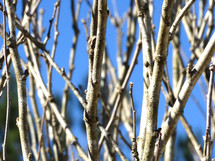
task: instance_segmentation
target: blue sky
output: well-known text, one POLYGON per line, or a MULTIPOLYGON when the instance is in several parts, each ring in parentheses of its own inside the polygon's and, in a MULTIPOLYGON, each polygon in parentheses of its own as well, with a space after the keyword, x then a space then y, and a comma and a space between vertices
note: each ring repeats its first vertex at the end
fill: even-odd
MULTIPOLYGON (((65 67, 65 71, 68 72, 68 67, 70 50, 72 45, 72 38, 74 34, 72 30, 72 22, 70 6, 70 1, 61 1, 61 5, 59 26, 59 30, 60 34, 59 36, 58 43, 55 60, 60 67, 65 67)), ((83 26, 83 24, 79 21, 79 25, 80 33, 75 59, 75 69, 73 74, 72 81, 76 86, 83 85, 81 86, 86 87, 86 82, 88 67, 88 56, 86 50, 86 38, 83 26)), ((194 132, 198 133, 198 135, 203 136, 205 132, 205 121, 201 113, 196 106, 192 99, 189 99, 184 111, 184 114, 188 121, 191 125, 194 132)), ((134 82, 134 88, 133 86, 135 106, 138 115, 141 113, 143 84, 142 69, 142 54, 140 54, 138 59, 138 63, 135 68, 130 79, 130 81, 134 82)), ((112 60, 115 65, 116 63, 116 31, 108 19, 107 28, 107 35, 106 33, 107 46, 112 60)), ((43 24, 46 28, 46 34, 49 22, 52 16, 55 1, 52 0, 46 1, 43 0, 39 7, 45 9, 44 15, 43 24)), ((82 122, 82 116, 80 109, 76 108, 70 110, 78 114, 73 115, 73 123, 72 132, 77 136, 83 135, 83 133, 79 127, 79 123, 82 122)), ((65 84, 64 80, 53 70, 53 88, 54 93, 62 93, 64 88, 65 84)), ((155 30, 156 38, 158 32, 162 2, 163 1, 155 1, 155 4, 153 21, 156 27, 155 30)), ((163 94, 161 93, 159 106, 158 127, 160 127, 163 117, 165 110, 165 102, 163 94)), ((206 104, 201 94, 201 90, 196 85, 192 94, 200 103, 205 112, 206 104)), ((128 0, 124 0, 122 1, 117 1, 118 9, 120 17, 127 11, 130 1, 128 0)), ((182 27, 182 42, 181 40, 182 48, 189 59, 190 54, 189 50, 190 46, 182 27)), ((88 13, 90 9, 87 5, 84 0, 81 7, 79 20, 86 19, 88 13)), ((169 55, 167 61, 168 69, 170 75, 170 79, 172 78, 171 75, 172 50, 170 44, 169 51, 169 55)), ((53 44, 54 31, 52 26, 51 38, 47 45, 47 49, 51 51, 51 48, 53 44)), ((178 131, 178 136, 186 136, 186 135, 182 126, 180 122, 177 127, 178 131)), ((20 5, 21 1, 18 1, 17 13, 20 18, 21 15, 21 9, 20 5)), ((82 139, 78 138, 82 145, 86 148, 86 138, 82 137, 82 139)), ((108 0, 108 4, 111 14, 113 11, 112 0, 108 0)), ((46 82, 46 77, 45 66, 43 62, 42 66, 42 70, 43 76, 46 82)), ((25 60, 22 47, 19 48, 21 57, 25 60)), ((125 36, 126 34, 126 22, 122 29, 125 36)), ((74 94, 72 100, 74 104, 78 106, 77 101, 75 101, 74 94)), ((124 36, 123 42, 124 44, 127 42, 124 36)), ((0 21, 2 24, 2 17, 0 17, 0 21)), ((125 51, 125 45, 123 47, 123 51, 125 51)), ((0 43, 2 44, 2 39, 0 39, 0 43)), ((137 127, 138 132, 140 127, 137 127)), ((198 3, 198 0, 194 3, 198 3)), ((140 118, 140 115, 136 116, 140 118)), ((201 139, 201 143, 203 142, 201 139)))

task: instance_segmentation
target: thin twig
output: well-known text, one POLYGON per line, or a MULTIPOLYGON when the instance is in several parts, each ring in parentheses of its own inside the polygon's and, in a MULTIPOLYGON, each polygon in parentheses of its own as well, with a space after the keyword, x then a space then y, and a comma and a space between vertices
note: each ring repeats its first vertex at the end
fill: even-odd
MULTIPOLYGON (((43 126, 46 115, 46 110, 48 106, 48 102, 51 100, 47 100, 43 106, 44 108, 42 119, 40 126, 40 131, 43 131, 43 126)), ((39 161, 40 157, 40 155, 42 144, 43 135, 42 133, 39 137, 39 146, 38 155, 36 159, 38 161, 39 161)))
POLYGON ((125 156, 117 144, 113 139, 109 133, 110 132, 108 132, 99 124, 97 125, 102 133, 105 137, 112 145, 115 150, 119 155, 119 157, 122 159, 120 160, 127 161, 126 157, 125 156))
POLYGON ((68 77, 67 75, 66 77, 65 69, 63 68, 60 69, 60 68, 51 57, 48 53, 44 51, 43 54, 43 55, 55 69, 62 77, 69 86, 78 99, 81 104, 83 108, 86 108, 86 103, 82 96, 80 94, 78 90, 72 83, 68 77))
POLYGON ((34 158, 37 158, 37 154, 38 156, 37 151, 37 147, 36 134, 35 133, 36 129, 34 127, 33 120, 31 114, 29 110, 27 110, 27 118, 28 122, 29 130, 31 137, 31 141, 32 145, 31 146, 32 152, 34 156, 34 158))
POLYGON ((201 161, 203 158, 203 154, 201 145, 199 144, 197 139, 193 132, 192 128, 191 127, 184 116, 183 114, 180 118, 180 120, 190 140, 195 151, 200 159, 201 161))
POLYGON ((43 43, 46 45, 49 39, 50 39, 50 35, 52 24, 54 20, 55 16, 60 4, 60 0, 59 0, 55 3, 54 8, 53 14, 51 20, 49 20, 50 23, 47 35, 43 43))
MULTIPOLYGON (((131 64, 126 75, 122 85, 119 90, 116 100, 115 104, 114 105, 113 111, 111 115, 111 117, 105 129, 107 131, 109 130, 115 119, 116 114, 120 103, 121 97, 122 99, 122 94, 124 91, 126 87, 128 81, 135 65, 136 65, 137 58, 140 52, 141 48, 141 42, 139 41, 138 40, 137 45, 133 58, 131 62, 131 64)), ((104 139, 104 136, 102 135, 99 141, 99 149, 101 149, 101 146, 104 139)))
MULTIPOLYGON (((41 157, 41 158, 43 161, 47 161, 47 155, 45 150, 44 137, 43 132, 42 132, 40 127, 41 125, 41 120, 39 114, 38 108, 36 100, 35 91, 35 82, 34 78, 31 73, 30 76, 30 89, 29 96, 30 98, 33 111, 34 118, 36 126, 36 130, 38 138, 39 138, 39 143, 42 137, 41 157)), ((37 158, 37 156, 34 157, 37 158)), ((51 154, 50 157, 52 156, 51 154)), ((48 143, 48 140, 47 141, 48 143)), ((37 154, 38 156, 38 153, 37 154)))
POLYGON ((133 157, 135 157, 137 161, 139 161, 138 153, 137 148, 136 133, 136 111, 134 107, 133 98, 133 82, 130 82, 130 89, 129 93, 131 98, 131 103, 133 114, 133 132, 132 147, 132 153, 133 157))
MULTIPOLYGON (((80 12, 80 8, 81 4, 82 1, 79 0, 78 5, 77 3, 76 14, 74 10, 75 5, 73 0, 71 3, 72 17, 73 25, 73 29, 75 33, 73 37, 72 48, 70 52, 69 65, 69 73, 68 71, 67 76, 70 80, 71 79, 74 68, 74 62, 76 50, 77 45, 79 36, 78 21, 79 16, 80 12)), ((64 92, 62 98, 62 104, 61 113, 64 118, 65 118, 69 97, 69 86, 66 82, 66 84, 64 88, 64 92)))
POLYGON ((122 133, 118 127, 117 129, 118 133, 123 142, 124 142, 129 149, 132 149, 132 147, 125 138, 122 134, 122 133))
POLYGON ((47 152, 48 150, 48 152, 51 159, 51 161, 54 161, 54 155, 52 151, 52 148, 50 147, 52 147, 50 142, 50 138, 49 140, 51 134, 49 132, 49 128, 48 130, 49 126, 48 125, 49 123, 47 119, 45 119, 45 127, 46 139, 48 146, 47 150, 48 148, 47 152))
POLYGON ((18 103, 19 115, 17 119, 17 125, 19 130, 21 146, 22 150, 23 160, 26 161, 32 160, 32 155, 30 151, 30 147, 28 131, 27 120, 27 106, 26 87, 26 77, 23 73, 23 72, 19 55, 16 44, 16 35, 15 18, 15 13, 16 9, 12 2, 12 0, 7 0, 6 3, 8 18, 8 23, 10 34, 10 38, 9 38, 11 43, 9 47, 8 46, 12 59, 12 61, 16 77, 17 84, 18 98, 18 103))
POLYGON ((20 25, 18 21, 15 21, 15 26, 16 24, 17 29, 21 31, 23 35, 30 39, 38 48, 43 50, 47 52, 48 52, 45 47, 45 45, 34 37, 25 29, 24 28, 24 27, 20 25))
MULTIPOLYGON (((60 2, 62 1, 58 0, 55 4, 54 11, 52 18, 50 21, 50 26, 47 36, 47 40, 44 41, 46 41, 45 45, 50 37, 51 24, 52 24, 55 17, 55 15, 57 15, 56 18, 55 25, 54 29, 55 29, 54 39, 54 43, 52 48, 52 52, 51 56, 53 60, 54 59, 57 45, 57 41, 59 33, 58 30, 59 15, 60 11, 60 2)), ((50 95, 52 95, 52 89, 51 91, 52 85, 52 66, 53 65, 49 64, 48 69, 48 80, 47 84, 50 95)))
MULTIPOLYGON (((158 133, 159 137, 158 135, 158 140, 156 144, 157 148, 159 149, 161 137, 162 135, 163 134, 159 131, 158 133)), ((157 151, 155 155, 155 161, 158 161, 159 158, 157 157, 159 157, 158 152, 160 151, 157 151)))
POLYGON ((173 40, 172 39, 174 35, 174 33, 178 26, 181 20, 184 16, 188 10, 192 5, 195 1, 196 0, 189 0, 189 2, 185 5, 176 18, 171 27, 169 31, 170 38, 169 39, 169 40, 173 40))
MULTIPOLYGON (((211 60, 212 55, 213 56, 215 49, 214 47, 215 43, 215 32, 205 48, 196 64, 191 71, 191 73, 187 75, 187 78, 183 85, 178 97, 175 102, 173 107, 169 112, 167 119, 162 123, 162 134, 163 134, 160 142, 159 153, 159 159, 164 150, 164 148, 168 140, 176 126, 176 124, 182 113, 184 109, 186 103, 190 95, 193 88, 197 81, 200 77, 203 72, 206 68, 211 60)), ((156 152, 159 149, 155 149, 156 152)))
MULTIPOLYGON (((85 161, 89 160, 88 159, 88 158, 82 147, 80 145, 77 139, 73 134, 69 128, 68 124, 66 122, 59 112, 58 108, 54 100, 54 99, 48 103, 50 104, 50 105, 59 123, 62 127, 65 132, 70 143, 74 145, 76 148, 80 157, 85 161)), ((47 100, 48 98, 49 93, 42 80, 34 70, 33 66, 31 64, 27 64, 29 65, 27 66, 30 72, 33 76, 36 81, 37 79, 37 87, 40 92, 38 93, 42 92, 46 98, 47 100)), ((43 101, 45 102, 43 97, 40 97, 40 101, 42 102, 43 101)))
POLYGON ((89 11, 86 19, 85 21, 85 19, 81 19, 81 21, 84 26, 84 28, 86 36, 86 39, 88 42, 89 38, 89 31, 88 26, 90 15, 89 17, 90 13, 89 11))
POLYGON ((211 109, 212 101, 211 102, 212 98, 212 93, 214 92, 212 92, 214 81, 214 66, 215 65, 211 64, 209 69, 210 71, 210 77, 208 90, 207 101, 207 113, 206 126, 206 130, 204 147, 203 156, 206 158, 203 158, 207 161, 210 161, 211 157, 211 133, 210 135, 211 131, 211 119, 212 113, 211 109))
POLYGON ((9 85, 10 81, 9 68, 7 61, 7 56, 6 52, 7 54, 6 47, 6 11, 5 0, 3 2, 3 26, 4 42, 4 57, 6 73, 7 87, 7 103, 6 118, 5 127, 4 140, 2 146, 3 156, 3 160, 6 160, 6 156, 7 140, 9 128, 10 112, 10 83, 9 85))
MULTIPOLYGON (((0 82, 0 99, 2 97, 4 90, 5 87, 7 83, 6 72, 6 67, 5 65, 1 75, 0 82)), ((8 56, 8 61, 7 59, 9 68, 10 70, 11 64, 12 60, 11 62, 11 56, 8 56)))

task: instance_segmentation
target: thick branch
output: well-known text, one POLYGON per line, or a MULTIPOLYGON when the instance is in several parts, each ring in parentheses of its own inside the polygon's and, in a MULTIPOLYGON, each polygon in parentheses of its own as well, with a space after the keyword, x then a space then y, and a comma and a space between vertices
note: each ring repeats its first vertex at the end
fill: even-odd
POLYGON ((166 59, 168 54, 168 50, 169 38, 167 35, 169 34, 169 29, 171 24, 170 19, 171 21, 172 6, 173 8, 174 1, 170 0, 165 0, 163 3, 161 17, 161 21, 158 36, 158 38, 156 50, 155 60, 152 77, 149 88, 148 93, 149 93, 147 102, 147 125, 146 136, 145 141, 144 152, 141 158, 144 160, 152 160, 156 140, 157 132, 157 124, 158 106, 160 94, 161 83, 163 75, 165 64, 166 66, 166 59))
POLYGON ((84 117, 85 121, 87 136, 89 155, 90 160, 96 161, 99 160, 98 140, 97 127, 97 105, 100 92, 100 86, 101 72, 102 62, 105 45, 106 28, 107 16, 107 1, 105 0, 99 0, 98 3, 98 20, 97 31, 95 49, 93 59, 92 74, 91 83, 87 85, 92 87, 88 88, 88 90, 89 90, 87 95, 89 98, 88 103, 87 101, 87 106, 84 117))

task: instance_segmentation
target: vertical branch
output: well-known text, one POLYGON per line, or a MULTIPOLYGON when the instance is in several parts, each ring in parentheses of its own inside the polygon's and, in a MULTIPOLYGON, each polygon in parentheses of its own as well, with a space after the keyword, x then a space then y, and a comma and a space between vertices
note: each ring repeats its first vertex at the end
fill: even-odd
MULTIPOLYGON (((56 12, 58 12, 58 16, 59 14, 59 12, 60 0, 59 0, 55 3, 54 8, 53 14, 51 20, 49 20, 50 23, 47 35, 45 38, 44 42, 45 46, 50 38, 50 36, 52 24, 56 15, 56 12)), ((59 16, 58 17, 55 24, 55 34, 54 43, 55 45, 53 47, 53 52, 51 53, 55 53, 55 49, 57 41, 58 33, 58 31, 56 31, 58 26, 58 20, 59 16)))
MULTIPOLYGON (((53 60, 54 59, 56 51, 58 40, 59 31, 58 30, 59 17, 60 11, 60 5, 61 1, 59 0, 55 3, 54 8, 54 12, 52 18, 52 20, 50 22, 50 27, 48 33, 48 38, 50 37, 50 33, 51 25, 56 15, 56 18, 54 26, 54 43, 52 48, 52 52, 51 56, 53 60)), ((61 146, 60 147, 58 146, 57 145, 59 138, 59 136, 55 134, 56 128, 56 119, 54 114, 52 114, 51 120, 53 120, 48 125, 53 133, 52 138, 51 138, 53 142, 53 149, 55 160, 57 160, 58 161, 59 157, 62 153, 61 146)), ((52 66, 53 65, 49 64, 48 69, 48 80, 47 85, 49 93, 49 95, 51 98, 53 94, 52 91, 52 66)), ((54 113, 53 112, 51 109, 50 113, 54 113)), ((48 39, 46 40, 48 41, 48 39)), ((46 112, 45 110, 44 112, 46 112)))
MULTIPOLYGON (((41 119, 40 118, 39 111, 36 99, 35 83, 39 80, 34 79, 34 78, 31 73, 30 75, 29 78, 29 96, 31 104, 32 110, 33 110, 33 114, 36 126, 37 137, 42 141, 41 150, 41 157, 42 161, 47 161, 47 157, 45 144, 44 137, 43 133, 40 128, 41 119)), ((34 67, 34 69, 38 71, 37 73, 39 74, 39 64, 36 56, 38 51, 34 48, 32 42, 31 43, 28 39, 27 42, 23 44, 25 51, 26 57, 29 58, 28 61, 29 66, 31 63, 34 67)), ((35 158, 37 158, 36 156, 35 158)))
POLYGON ((145 139, 144 151, 141 157, 144 160, 152 160, 157 134, 157 125, 158 107, 159 99, 160 95, 161 83, 165 65, 166 65, 166 60, 168 53, 169 37, 167 36, 169 32, 171 21, 171 17, 172 9, 174 2, 175 1, 169 0, 165 0, 163 3, 162 9, 160 26, 158 34, 158 38, 157 42, 155 60, 153 70, 152 78, 150 82, 149 90, 148 91, 149 96, 148 94, 147 113, 147 127, 145 139))
MULTIPOLYGON (((89 58, 88 76, 88 80, 87 91, 90 91, 92 82, 92 75, 93 65, 93 61, 95 45, 97 29, 98 9, 98 0, 93 0, 92 13, 91 21, 90 32, 90 37, 87 43, 88 43, 88 48, 87 46, 88 50, 89 58)), ((89 92, 87 92, 86 99, 87 102, 89 98, 89 92)))
POLYGON ((4 42, 3 48, 4 50, 4 57, 6 73, 7 87, 7 105, 6 118, 5 127, 4 140, 2 145, 3 155, 3 160, 6 160, 6 149, 7 139, 9 127, 9 122, 10 118, 9 120, 10 112, 10 81, 9 68, 7 61, 6 46, 6 13, 5 0, 3 2, 3 26, 4 42))
MULTIPOLYGON (((79 34, 78 23, 77 24, 78 20, 80 11, 81 2, 83 1, 79 1, 77 5, 76 12, 75 11, 75 6, 74 1, 71 1, 72 18, 73 24, 73 29, 75 34, 73 38, 72 47, 70 54, 69 65, 69 71, 67 75, 69 79, 71 79, 73 70, 74 68, 74 61, 76 49, 78 41, 79 34)), ((67 83, 65 86, 63 95, 62 100, 62 104, 61 113, 64 118, 65 118, 69 96, 69 86, 67 83)))
POLYGON ((150 79, 152 75, 152 65, 153 67, 152 58, 152 54, 151 37, 152 33, 151 26, 151 19, 149 13, 149 6, 147 1, 141 1, 135 0, 136 5, 137 9, 137 14, 140 31, 141 37, 142 46, 145 46, 142 48, 143 58, 143 76, 144 80, 143 84, 143 90, 142 109, 140 125, 140 130, 138 138, 138 150, 140 157, 140 159, 142 159, 141 157, 143 153, 144 149, 145 141, 145 137, 147 125, 147 120, 146 122, 147 117, 148 97, 148 90, 150 83, 150 79))
MULTIPOLYGON (((60 11, 60 0, 58 0, 55 4, 54 8, 54 12, 52 17, 52 21, 54 20, 55 14, 56 16, 55 26, 54 30, 55 28, 54 43, 52 48, 52 52, 51 56, 53 60, 55 55, 57 44, 58 42, 57 41, 59 33, 58 30, 59 15, 60 11)), ((52 84, 52 66, 50 63, 48 70, 48 89, 51 96, 52 90, 51 92, 52 84)))
POLYGON ((214 28, 214 11, 213 13, 214 9, 213 11, 214 5, 214 1, 213 0, 209 0, 209 5, 208 10, 209 14, 208 23, 208 29, 206 33, 206 37, 204 41, 204 45, 206 45, 210 38, 213 30, 214 28))
POLYGON ((133 4, 134 0, 131 0, 130 3, 130 5, 128 13, 128 17, 127 22, 128 25, 127 30, 127 37, 126 46, 127 50, 125 54, 124 55, 124 59, 126 63, 129 59, 134 45, 135 40, 136 26, 136 20, 137 20, 133 13, 134 9, 134 8, 133 4))
MULTIPOLYGON (((180 75, 184 75, 182 74, 183 68, 183 63, 180 56, 180 38, 179 36, 180 26, 178 27, 177 25, 177 31, 176 29, 175 35, 173 38, 172 45, 173 43, 173 53, 172 60, 173 84, 173 94, 175 99, 178 95, 178 91, 177 89, 180 85, 179 84, 180 75)), ((170 161, 174 160, 175 147, 176 131, 177 130, 175 130, 172 135, 169 139, 166 145, 165 150, 164 157, 164 161, 170 161)), ((175 2, 174 7, 173 7, 175 12, 174 13, 174 19, 177 14, 178 10, 178 6, 180 5, 180 2, 175 2)), ((171 29, 170 30, 171 32, 171 29)))
MULTIPOLYGON (((160 142, 162 134, 160 131, 161 131, 161 128, 159 128, 157 132, 158 138, 158 140, 156 144, 156 145, 159 150, 160 142)), ((158 161, 159 159, 159 154, 158 156, 159 152, 160 151, 157 151, 154 158, 155 158, 154 161, 158 161)), ((171 137, 171 139, 172 139, 172 138, 171 137)))
POLYGON ((37 158, 37 154, 38 156, 37 152, 37 148, 36 133, 35 135, 36 129, 34 127, 33 120, 30 112, 28 109, 27 114, 27 118, 28 122, 29 130, 31 137, 31 145, 32 143, 31 148, 32 152, 35 158, 37 158))
POLYGON ((33 113, 36 125, 36 129, 37 135, 39 139, 39 143, 40 141, 42 145, 41 146, 41 156, 43 161, 47 161, 47 157, 45 149, 44 135, 43 134, 40 127, 41 121, 39 114, 38 108, 35 95, 35 80, 32 75, 31 73, 30 76, 30 90, 29 94, 30 98, 33 111, 33 113))
POLYGON ((141 33, 142 42, 142 46, 144 46, 143 50, 142 48, 143 54, 143 58, 145 69, 147 72, 148 77, 151 77, 152 73, 152 65, 153 67, 152 60, 152 56, 151 39, 151 19, 149 13, 148 3, 146 0, 142 1, 135 0, 135 1, 137 8, 137 13, 138 21, 141 33))
MULTIPOLYGON (((87 93, 88 97, 86 110, 84 113, 84 118, 86 127, 89 155, 90 160, 96 161, 99 160, 98 140, 97 127, 97 106, 98 100, 100 93, 100 87, 101 71, 103 55, 105 47, 106 26, 107 20, 107 1, 105 0, 99 0, 98 3, 98 19, 97 32, 95 45, 95 49, 93 59, 93 67, 91 72, 92 76, 90 85, 88 81, 88 87, 91 86, 88 89, 87 93)), ((97 1, 96 0, 93 2, 95 3, 97 1)))
POLYGON ((211 117, 212 113, 211 109, 212 99, 212 93, 214 92, 212 92, 214 81, 214 65, 211 65, 209 69, 210 71, 210 76, 208 92, 207 97, 207 111, 206 128, 205 140, 204 147, 203 156, 206 158, 203 158, 207 161, 211 160, 211 133, 210 135, 211 131, 211 117))
MULTIPOLYGON (((166 145, 164 157, 164 161, 170 161, 174 160, 175 145, 176 131, 177 130, 175 130, 172 135, 169 139, 166 145)), ((158 161, 158 150, 155 159, 156 157, 158 161)), ((159 142, 155 143, 157 144, 157 146, 159 146, 159 142)), ((160 139, 159 137, 158 141, 160 139)), ((158 147, 156 147, 158 148, 160 147, 158 147)))
MULTIPOLYGON (((140 52, 142 47, 141 44, 140 40, 138 40, 134 54, 130 65, 127 73, 126 74, 125 79, 123 81, 122 86, 117 90, 119 90, 117 96, 113 109, 113 111, 109 120, 108 124, 106 126, 105 130, 109 131, 108 130, 112 127, 111 126, 113 123, 115 119, 116 114, 118 110, 118 109, 122 96, 127 84, 133 70, 135 65, 136 65, 138 56, 140 52)), ((104 136, 102 135, 99 141, 99 148, 100 150, 103 140, 104 140, 104 136)))
MULTIPOLYGON (((39 130, 42 132, 43 131, 43 127, 44 121, 46 118, 45 119, 46 115, 46 111, 48 104, 47 106, 48 102, 48 99, 43 106, 44 106, 44 109, 42 118, 39 130)), ((43 139, 42 141, 43 137, 43 133, 42 135, 40 135, 38 139, 39 140, 39 144, 38 147, 39 145, 38 155, 36 159, 38 161, 39 161, 40 157, 40 154, 42 147, 43 142, 42 144, 43 139)))
POLYGON ((129 93, 131 98, 131 102, 133 114, 133 132, 132 147, 132 155, 137 159, 135 160, 139 161, 138 153, 137 149, 136 134, 136 111, 134 107, 133 98, 133 82, 130 82, 130 89, 129 93))
POLYGON ((27 161, 32 159, 31 156, 29 143, 27 121, 27 108, 26 89, 26 77, 23 73, 19 56, 16 44, 16 37, 15 18, 15 7, 12 2, 12 0, 7 0, 6 3, 7 10, 8 16, 8 23, 9 27, 10 35, 9 39, 11 43, 10 42, 9 50, 11 54, 12 61, 16 77, 17 85, 18 96, 18 100, 19 116, 17 120, 17 125, 19 130, 21 146, 22 147, 23 161, 27 161))

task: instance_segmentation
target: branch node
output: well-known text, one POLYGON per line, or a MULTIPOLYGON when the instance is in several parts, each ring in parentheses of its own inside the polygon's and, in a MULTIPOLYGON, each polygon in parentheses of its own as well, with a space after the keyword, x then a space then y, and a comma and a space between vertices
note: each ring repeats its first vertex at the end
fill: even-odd
POLYGON ((122 94, 122 90, 123 90, 121 86, 118 86, 117 88, 117 92, 118 94, 122 94))
POLYGON ((155 60, 159 62, 163 60, 166 60, 167 54, 167 53, 163 55, 158 54, 156 55, 155 60))
POLYGON ((25 79, 27 78, 29 74, 28 69, 25 69, 24 73, 23 74, 21 79, 23 80, 27 80, 25 79))
POLYGON ((55 102, 55 100, 52 94, 51 93, 48 97, 49 102, 55 102))
POLYGON ((73 140, 75 141, 71 141, 72 146, 73 145, 76 146, 78 142, 76 141, 78 140, 73 140))
POLYGON ((147 61, 144 62, 145 67, 149 67, 149 62, 147 61))
POLYGON ((138 160, 139 160, 138 155, 137 147, 137 143, 135 138, 133 138, 132 141, 132 153, 133 157, 137 159, 138 160))
POLYGON ((16 125, 19 129, 20 124, 18 116, 16 119, 16 125))
POLYGON ((87 110, 84 110, 83 119, 86 123, 90 125, 95 124, 97 124, 98 120, 98 117, 93 117, 89 116, 87 112, 85 111, 87 110))
POLYGON ((101 92, 98 93, 98 98, 102 97, 101 96, 101 92))
POLYGON ((194 69, 191 63, 189 63, 186 70, 186 74, 187 78, 193 77, 193 76, 197 71, 195 68, 194 69))
POLYGON ((213 71, 214 69, 214 65, 212 63, 209 68, 210 71, 213 71))
POLYGON ((96 36, 94 35, 91 37, 90 37, 87 43, 88 43, 88 53, 94 52, 93 51, 95 47, 96 40, 96 36))
POLYGON ((66 75, 65 70, 66 69, 62 67, 61 69, 62 75, 63 76, 65 76, 66 75))
POLYGON ((10 36, 10 38, 9 36, 6 42, 6 46, 13 48, 17 47, 16 46, 15 39, 14 38, 10 36))
POLYGON ((32 153, 29 153, 28 156, 28 160, 32 161, 33 159, 32 153))

